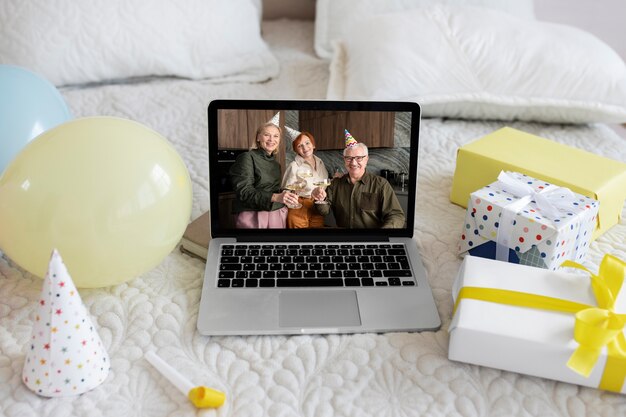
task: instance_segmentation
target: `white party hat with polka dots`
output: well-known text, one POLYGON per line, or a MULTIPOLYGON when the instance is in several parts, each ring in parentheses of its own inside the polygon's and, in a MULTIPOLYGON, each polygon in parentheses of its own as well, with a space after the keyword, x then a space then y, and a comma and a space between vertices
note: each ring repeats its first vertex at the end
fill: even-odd
POLYGON ((23 381, 27 387, 37 394, 48 397, 60 397, 82 394, 100 385, 106 378, 110 369, 109 357, 74 284, 58 252, 54 250, 51 257, 48 270, 43 282, 42 292, 36 306, 32 337, 28 344, 22 376, 23 381))

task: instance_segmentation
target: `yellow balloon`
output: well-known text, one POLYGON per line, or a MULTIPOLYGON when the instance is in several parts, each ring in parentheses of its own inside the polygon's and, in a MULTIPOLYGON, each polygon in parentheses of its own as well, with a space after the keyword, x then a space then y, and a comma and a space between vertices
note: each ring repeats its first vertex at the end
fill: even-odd
POLYGON ((111 117, 88 117, 67 122, 43 133, 25 147, 8 166, 0 179, 0 250, 23 268, 40 277, 45 275, 52 249, 58 249, 76 285, 83 288, 103 287, 118 284, 149 270, 161 262, 178 243, 189 220, 192 202, 192 188, 188 171, 182 159, 168 141, 156 132, 134 121, 111 117))

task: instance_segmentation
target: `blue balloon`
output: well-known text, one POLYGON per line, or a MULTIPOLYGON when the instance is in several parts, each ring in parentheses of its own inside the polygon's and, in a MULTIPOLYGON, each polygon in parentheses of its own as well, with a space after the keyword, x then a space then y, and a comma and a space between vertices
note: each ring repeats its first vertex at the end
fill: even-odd
POLYGON ((59 92, 50 82, 38 75, 23 68, 10 65, 0 65, 0 176, 6 167, 26 144, 43 132, 73 118, 64 100, 59 92))

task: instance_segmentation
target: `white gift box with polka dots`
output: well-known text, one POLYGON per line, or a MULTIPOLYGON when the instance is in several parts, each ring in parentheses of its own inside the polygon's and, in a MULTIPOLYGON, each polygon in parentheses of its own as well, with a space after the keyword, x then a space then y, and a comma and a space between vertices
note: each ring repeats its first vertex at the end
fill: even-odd
MULTIPOLYGON (((599 205, 598 201, 573 192, 573 197, 564 206, 559 208, 557 216, 547 214, 539 207, 534 199, 518 211, 506 236, 500 238, 508 241, 509 254, 508 261, 516 263, 555 270, 567 259, 578 261, 583 260, 596 225, 599 205)), ((504 207, 520 199, 519 195, 514 195, 505 184, 497 181, 471 194, 469 201, 459 247, 459 253, 495 259, 499 229, 503 229, 500 223, 504 207)), ((510 173, 512 177, 530 186, 537 194, 550 185, 550 183, 519 173, 510 173)))

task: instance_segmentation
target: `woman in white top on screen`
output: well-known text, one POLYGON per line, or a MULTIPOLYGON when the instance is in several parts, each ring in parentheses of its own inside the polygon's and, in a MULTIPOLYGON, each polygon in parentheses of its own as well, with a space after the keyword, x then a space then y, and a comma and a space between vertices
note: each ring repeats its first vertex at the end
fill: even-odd
POLYGON ((296 155, 294 161, 289 164, 284 174, 282 184, 283 188, 291 188, 292 185, 298 183, 304 187, 299 191, 299 201, 302 207, 298 208, 290 208, 287 217, 287 228, 319 228, 324 227, 324 217, 318 213, 314 206, 314 201, 311 197, 311 190, 315 187, 315 183, 328 179, 328 172, 322 160, 314 154, 315 148, 315 140, 312 134, 308 132, 299 132, 286 126, 287 133, 292 140, 292 147, 296 155))

